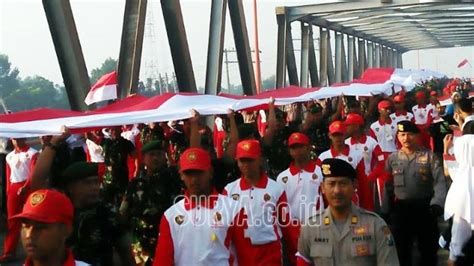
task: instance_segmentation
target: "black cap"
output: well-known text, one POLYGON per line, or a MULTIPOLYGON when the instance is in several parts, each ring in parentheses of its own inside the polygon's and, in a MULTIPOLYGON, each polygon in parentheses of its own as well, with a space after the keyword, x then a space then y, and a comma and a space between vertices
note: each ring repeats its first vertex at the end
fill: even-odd
POLYGON ((93 163, 81 161, 82 162, 76 162, 68 166, 64 171, 62 175, 62 180, 59 182, 63 185, 66 185, 73 182, 93 176, 98 176, 98 165, 97 163, 93 163))
POLYGON ((142 154, 148 153, 149 152, 153 150, 164 150, 164 146, 162 141, 156 140, 155 140, 147 143, 143 146, 141 150, 142 154))
POLYGON ((322 173, 324 178, 329 177, 347 177, 350 179, 356 179, 356 172, 352 165, 345 161, 340 159, 330 158, 323 160, 321 167, 322 173))
POLYGON ((404 132, 413 133, 417 134, 421 132, 420 131, 419 129, 413 122, 409 121, 402 121, 397 124, 397 128, 398 132, 404 132))

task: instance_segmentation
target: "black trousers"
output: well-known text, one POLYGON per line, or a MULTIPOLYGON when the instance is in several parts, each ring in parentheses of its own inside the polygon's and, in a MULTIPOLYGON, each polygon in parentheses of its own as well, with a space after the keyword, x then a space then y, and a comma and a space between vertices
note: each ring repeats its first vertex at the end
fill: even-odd
POLYGON ((433 266, 437 265, 437 256, 439 231, 437 223, 437 217, 430 212, 430 200, 399 200, 394 205, 391 213, 392 231, 395 241, 401 266, 412 266, 413 258, 412 254, 414 241, 416 240, 420 256, 420 261, 418 265, 425 265, 433 266))

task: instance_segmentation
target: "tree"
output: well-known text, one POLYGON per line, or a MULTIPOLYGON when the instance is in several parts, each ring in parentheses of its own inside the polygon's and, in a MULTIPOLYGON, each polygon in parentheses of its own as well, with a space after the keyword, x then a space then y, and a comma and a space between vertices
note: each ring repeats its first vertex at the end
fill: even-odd
POLYGON ((7 55, 1 54, 0 55, 0 98, 4 98, 10 94, 12 92, 16 90, 20 87, 18 75, 19 75, 19 71, 16 67, 12 69, 11 64, 7 55))
POLYGON ((263 80, 262 83, 262 87, 264 91, 270 89, 274 89, 275 87, 276 81, 276 77, 277 76, 273 75, 269 77, 268 78, 263 80))
POLYGON ((118 64, 117 60, 116 60, 112 58, 107 58, 102 64, 100 68, 96 68, 91 71, 91 76, 90 78, 91 84, 95 84, 100 77, 117 69, 118 64))
POLYGON ((59 86, 45 78, 40 76, 34 76, 32 77, 27 77, 20 81, 20 88, 17 89, 9 94, 5 99, 8 107, 14 111, 26 110, 43 107, 60 108, 69 109, 69 104, 66 95, 64 87, 59 86))

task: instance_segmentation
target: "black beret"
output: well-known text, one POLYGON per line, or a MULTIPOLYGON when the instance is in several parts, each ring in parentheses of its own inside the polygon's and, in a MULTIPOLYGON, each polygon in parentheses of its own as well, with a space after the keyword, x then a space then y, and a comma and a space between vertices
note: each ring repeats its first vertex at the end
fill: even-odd
POLYGON ((397 128, 398 132, 418 133, 420 133, 420 131, 419 129, 413 122, 409 121, 402 121, 397 124, 397 128))
POLYGON ((93 163, 81 161, 82 162, 76 162, 68 166, 64 171, 62 177, 63 177, 60 183, 63 185, 66 185, 72 182, 73 182, 93 176, 98 176, 98 165, 97 163, 93 163))
POLYGON ((144 154, 153 150, 163 150, 164 148, 163 142, 158 140, 154 140, 147 143, 142 147, 141 152, 143 154, 144 154))
POLYGON ((329 177, 347 177, 351 179, 356 179, 356 172, 352 165, 345 161, 340 159, 330 158, 323 160, 321 167, 322 173, 324 178, 329 177))

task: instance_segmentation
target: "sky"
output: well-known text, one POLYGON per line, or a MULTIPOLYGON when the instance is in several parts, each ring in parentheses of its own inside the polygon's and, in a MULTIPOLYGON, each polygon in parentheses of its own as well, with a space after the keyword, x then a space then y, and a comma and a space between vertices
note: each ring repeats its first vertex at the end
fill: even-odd
MULTIPOLYGON (((8 55, 13 65, 19 69, 21 77, 39 75, 49 79, 58 84, 63 84, 61 74, 41 0, 0 0, 0 52, 8 55)), ((125 0, 70 0, 88 72, 100 66, 105 59, 111 57, 117 59, 119 52, 125 0)), ((140 77, 156 76, 167 73, 171 77, 173 66, 159 0, 148 0, 148 7, 140 77)), ((211 0, 181 0, 181 4, 195 77, 198 87, 204 87, 209 27, 211 0)), ((450 48, 406 52, 403 56, 404 68, 422 68, 440 71, 450 76, 474 77, 473 67, 469 65, 459 69, 455 66, 466 57, 474 65, 474 47, 450 48)), ((276 68, 277 42, 277 26, 275 12, 276 6, 308 4, 308 1, 294 0, 258 0, 258 20, 261 57, 262 79, 274 75, 276 68)), ((252 0, 243 0, 251 48, 254 46, 252 0)), ((230 81, 233 85, 241 83, 237 63, 229 63, 230 81)), ((234 49, 232 30, 228 13, 227 14, 225 48, 234 49)), ((293 38, 299 38, 301 28, 296 24, 292 24, 293 38)), ((224 87, 227 83, 224 64, 222 83, 224 87)), ((229 61, 236 61, 235 53, 229 53, 229 61)), ((299 51, 294 51, 299 65, 299 51)), ((298 43, 295 41, 295 49, 298 50, 298 43)))

